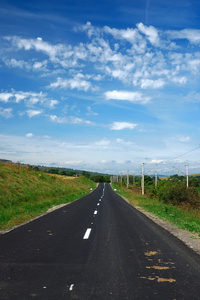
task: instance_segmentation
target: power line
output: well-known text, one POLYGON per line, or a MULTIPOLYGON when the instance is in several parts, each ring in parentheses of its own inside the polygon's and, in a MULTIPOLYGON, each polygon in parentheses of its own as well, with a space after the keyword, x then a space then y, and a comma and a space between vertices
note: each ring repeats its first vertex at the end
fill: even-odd
POLYGON ((178 158, 187 154, 196 150, 200 148, 200 144, 199 146, 182 154, 164 161, 164 160, 155 164, 152 168, 146 171, 145 174, 149 173, 150 171, 154 169, 157 165, 163 163, 163 162, 167 162, 178 158))
POLYGON ((200 148, 200 144, 199 146, 193 149, 178 156, 167 160, 165 162, 176 159, 187 154, 196 150, 200 148))

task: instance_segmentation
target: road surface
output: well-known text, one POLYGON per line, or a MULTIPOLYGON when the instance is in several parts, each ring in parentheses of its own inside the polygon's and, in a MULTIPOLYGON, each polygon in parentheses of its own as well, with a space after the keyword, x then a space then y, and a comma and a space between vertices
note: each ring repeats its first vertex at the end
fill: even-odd
POLYGON ((6 234, 0 236, 0 299, 6 300, 48 299, 56 299, 105 300, 109 299, 132 300, 137 299, 182 300, 186 299, 191 300, 200 299, 200 257, 169 233, 154 223, 126 202, 112 190, 109 184, 100 184, 96 190, 84 197, 51 213, 18 228, 6 234))

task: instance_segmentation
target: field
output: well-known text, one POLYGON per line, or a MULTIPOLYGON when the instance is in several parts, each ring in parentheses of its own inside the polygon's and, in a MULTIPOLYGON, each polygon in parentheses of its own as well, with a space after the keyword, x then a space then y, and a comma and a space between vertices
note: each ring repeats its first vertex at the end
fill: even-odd
POLYGON ((22 167, 19 165, 10 163, 6 164, 0 163, 0 230, 5 229, 20 224, 37 216, 45 212, 52 207, 58 205, 71 202, 89 193, 91 188, 93 189, 97 186, 94 182, 82 176, 78 177, 54 176, 41 172, 35 171, 29 167, 22 167))

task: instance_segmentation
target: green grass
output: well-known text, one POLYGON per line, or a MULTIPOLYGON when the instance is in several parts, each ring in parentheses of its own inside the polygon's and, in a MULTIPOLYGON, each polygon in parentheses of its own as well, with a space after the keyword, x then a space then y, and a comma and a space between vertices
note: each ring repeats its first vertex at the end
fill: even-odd
POLYGON ((165 204, 157 200, 149 198, 147 195, 142 196, 140 192, 133 188, 128 189, 125 187, 119 187, 113 183, 112 185, 113 188, 117 189, 117 193, 124 197, 134 206, 138 206, 142 208, 146 211, 150 212, 162 219, 169 222, 174 225, 181 229, 184 229, 194 233, 198 233, 200 236, 200 210, 192 208, 188 206, 182 207, 173 206, 168 204, 165 204))
POLYGON ((41 172, 37 172, 27 167, 21 167, 15 164, 0 164, 0 229, 5 229, 20 224, 37 216, 45 212, 53 206, 66 203, 71 202, 89 193, 91 188, 95 189, 96 184, 83 176, 76 178, 66 178, 63 176, 54 176, 41 172))

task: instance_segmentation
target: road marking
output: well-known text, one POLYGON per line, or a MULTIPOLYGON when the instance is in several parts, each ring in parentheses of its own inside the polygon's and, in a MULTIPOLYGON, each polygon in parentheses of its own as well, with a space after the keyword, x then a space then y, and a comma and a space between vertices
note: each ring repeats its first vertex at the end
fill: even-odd
POLYGON ((84 239, 88 239, 91 231, 93 229, 89 228, 86 230, 84 237, 82 238, 84 239))
POLYGON ((95 216, 97 214, 97 210, 95 210, 94 213, 95 216))
POLYGON ((98 206, 101 204, 97 203, 97 207, 98 206))
POLYGON ((74 284, 71 284, 69 290, 70 291, 72 291, 74 286, 74 284))

